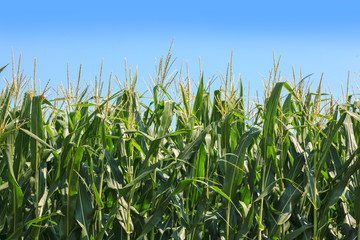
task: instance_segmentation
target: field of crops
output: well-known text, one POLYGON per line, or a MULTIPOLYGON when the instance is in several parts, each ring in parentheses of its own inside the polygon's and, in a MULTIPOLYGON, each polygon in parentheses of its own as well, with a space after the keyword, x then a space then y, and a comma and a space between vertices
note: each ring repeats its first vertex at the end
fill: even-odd
POLYGON ((313 93, 307 87, 307 77, 295 76, 285 82, 279 81, 278 64, 274 60, 274 68, 265 84, 265 93, 257 101, 244 94, 244 85, 233 76, 231 62, 225 75, 217 77, 222 83, 221 88, 213 91, 202 77, 194 90, 186 74, 170 74, 171 53, 159 63, 157 74, 147 92, 150 99, 136 92, 137 73, 129 71, 122 87, 117 92, 109 91, 114 84, 111 76, 106 94, 101 95, 101 79, 95 83, 94 89, 80 87, 80 71, 78 85, 61 88, 57 96, 49 97, 46 87, 40 92, 34 80, 27 85, 21 71, 13 68, 13 77, 0 96, 0 239, 163 239, 360 239, 360 155, 359 141, 360 135, 360 104, 354 95, 346 93, 345 101, 338 103, 331 95, 322 93, 321 83, 313 93))

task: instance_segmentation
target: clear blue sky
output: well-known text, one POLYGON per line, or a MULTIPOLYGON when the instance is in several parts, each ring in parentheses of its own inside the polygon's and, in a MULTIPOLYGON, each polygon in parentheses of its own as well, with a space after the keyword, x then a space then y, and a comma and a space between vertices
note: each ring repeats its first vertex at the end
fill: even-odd
MULTIPOLYGON (((174 38, 173 55, 178 58, 172 70, 179 70, 182 61, 189 64, 191 76, 196 84, 199 76, 199 56, 201 58, 206 80, 219 71, 225 73, 232 49, 234 53, 233 70, 237 76, 240 72, 244 82, 251 82, 251 88, 262 91, 262 79, 259 73, 266 77, 272 66, 273 51, 276 56, 283 55, 280 67, 283 77, 289 76, 293 65, 297 73, 302 69, 304 75, 314 73, 311 78, 315 85, 324 71, 323 86, 329 87, 337 97, 341 97, 341 84, 346 85, 348 71, 350 71, 350 82, 358 94, 354 80, 360 83, 360 77, 353 72, 360 73, 360 4, 355 1, 295 1, 286 1, 136 1, 1 1, 0 66, 11 63, 11 49, 14 49, 15 59, 22 53, 22 65, 25 73, 32 77, 33 71, 33 59, 37 57, 37 76, 44 85, 50 78, 52 87, 58 86, 60 82, 66 82, 66 66, 69 62, 71 79, 76 81, 79 64, 83 65, 83 76, 89 84, 94 81, 95 75, 99 75, 100 63, 104 60, 103 78, 108 79, 111 70, 120 80, 124 79, 124 58, 128 59, 128 66, 134 69, 138 66, 139 78, 137 89, 141 92, 145 91, 143 80, 148 81, 148 73, 155 75, 154 60, 167 53, 170 43, 174 38)), ((11 65, 0 76, 11 79, 11 65)), ((1 78, 0 89, 5 85, 1 78)))

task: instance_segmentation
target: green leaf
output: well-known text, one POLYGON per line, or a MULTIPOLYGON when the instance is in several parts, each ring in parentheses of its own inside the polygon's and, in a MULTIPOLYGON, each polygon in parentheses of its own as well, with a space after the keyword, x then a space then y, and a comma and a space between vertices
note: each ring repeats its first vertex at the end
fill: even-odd
POLYGON ((154 228, 155 225, 159 223, 160 219, 161 220, 164 213, 167 208, 172 197, 170 193, 170 191, 165 191, 158 199, 155 204, 154 211, 147 219, 143 228, 142 229, 141 234, 135 239, 139 240, 141 239, 154 228))
POLYGON ((254 127, 244 134, 243 134, 239 140, 235 150, 229 159, 229 163, 226 168, 225 174, 225 178, 223 188, 224 193, 226 193, 231 199, 240 184, 243 177, 244 162, 246 151, 249 146, 253 141, 253 139, 258 137, 262 129, 258 127, 254 127))
POLYGON ((298 228, 284 236, 283 239, 283 240, 287 240, 298 239, 297 237, 299 236, 305 231, 309 229, 313 228, 313 225, 309 224, 308 225, 304 225, 299 228, 298 228))
MULTIPOLYGON (((81 238, 82 240, 86 239, 90 239, 90 225, 92 221, 94 214, 94 208, 92 202, 91 195, 89 192, 89 188, 86 184, 86 182, 84 178, 83 180, 80 174, 78 174, 82 181, 80 181, 78 191, 78 197, 76 205, 77 205, 76 210, 75 216, 78 223, 81 227, 82 229, 81 234, 81 238)), ((81 171, 84 177, 84 175, 85 171, 81 171)))
POLYGON ((6 65, 1 68, 0 69, 0 74, 8 65, 9 64, 6 65))
POLYGON ((172 193, 172 196, 174 196, 184 191, 189 185, 193 183, 194 179, 186 179, 179 182, 179 183, 176 187, 172 193))
POLYGON ((200 117, 202 114, 201 109, 204 97, 203 80, 203 76, 202 74, 201 79, 198 88, 198 90, 195 99, 192 111, 192 114, 198 118, 196 119, 200 119, 200 117))

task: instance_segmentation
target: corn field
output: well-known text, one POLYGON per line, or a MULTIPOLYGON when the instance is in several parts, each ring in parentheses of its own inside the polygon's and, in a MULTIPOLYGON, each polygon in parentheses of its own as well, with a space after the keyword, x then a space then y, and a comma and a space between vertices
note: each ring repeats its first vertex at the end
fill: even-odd
POLYGON ((176 239, 360 239, 360 147, 360 104, 353 95, 346 93, 345 100, 340 105, 331 95, 322 92, 321 83, 314 93, 306 87, 307 77, 293 77, 291 81, 280 81, 278 63, 274 62, 274 68, 265 84, 263 101, 251 101, 250 96, 245 96, 243 82, 235 80, 230 62, 226 75, 219 77, 222 82, 221 89, 212 91, 201 76, 193 95, 190 78, 179 73, 171 74, 169 70, 172 63, 170 51, 165 60, 161 59, 148 93, 151 97, 147 98, 136 91, 137 73, 127 72, 123 85, 115 92, 111 91, 112 77, 110 77, 108 93, 101 97, 102 80, 96 81, 93 91, 88 87, 81 89, 80 78, 76 87, 60 88, 56 97, 47 97, 47 89, 36 91, 36 82, 27 88, 25 77, 13 68, 13 78, 1 92, 0 105, 0 239, 148 239, 176 239), (171 87, 177 94, 171 94, 171 87))

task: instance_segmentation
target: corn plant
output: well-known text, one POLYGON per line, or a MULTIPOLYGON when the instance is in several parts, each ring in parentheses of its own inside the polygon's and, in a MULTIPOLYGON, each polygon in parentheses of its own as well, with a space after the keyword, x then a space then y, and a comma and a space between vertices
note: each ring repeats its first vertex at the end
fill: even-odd
POLYGON ((308 76, 298 79, 294 73, 293 82, 281 80, 278 69, 279 63, 274 61, 274 68, 265 84, 264 103, 244 95, 243 81, 234 79, 231 60, 225 76, 220 74, 221 88, 211 92, 202 74, 193 95, 189 74, 185 79, 181 73, 169 74, 173 62, 170 50, 165 60, 161 59, 149 90, 150 99, 136 91, 137 73, 126 72, 125 84, 116 92, 111 91, 112 76, 110 76, 108 93, 101 97, 102 79, 96 80, 93 92, 88 88, 80 89, 81 66, 76 88, 61 88, 56 97, 52 99, 35 90, 35 84, 25 92, 24 76, 13 70, 13 80, 2 90, 0 101, 0 238, 6 239, 239 239, 360 239, 360 189, 359 185, 360 151, 359 144, 360 128, 359 100, 348 94, 344 103, 337 103, 332 96, 322 92, 321 82, 315 93, 305 87, 308 76), (172 87, 176 89, 177 95, 170 93, 172 87))

